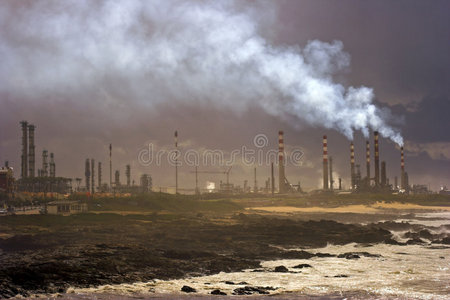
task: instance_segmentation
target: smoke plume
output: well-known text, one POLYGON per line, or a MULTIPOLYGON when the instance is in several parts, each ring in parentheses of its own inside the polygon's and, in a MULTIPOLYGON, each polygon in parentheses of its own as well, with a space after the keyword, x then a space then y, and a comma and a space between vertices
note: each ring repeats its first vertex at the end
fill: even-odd
MULTIPOLYGON (((74 0, 70 1, 32 1, 28 2, 6 1, 0 7, 0 24, 2 28, 0 48, 0 91, 35 101, 51 94, 77 94, 86 90, 98 90, 107 101, 150 107, 154 104, 166 101, 186 101, 193 105, 206 104, 231 107, 237 111, 256 103, 269 113, 290 122, 305 121, 312 125, 336 129, 351 139, 355 130, 362 131, 366 136, 371 128, 399 144, 403 143, 401 135, 387 123, 382 111, 373 104, 374 91, 367 87, 346 87, 334 81, 332 77, 349 66, 350 58, 343 50, 343 44, 339 41, 328 43, 312 40, 303 48, 296 46, 273 46, 266 37, 272 19, 265 11, 271 11, 270 3, 227 1, 104 1, 98 2, 74 0)), ((79 101, 94 101, 80 97, 79 101)))

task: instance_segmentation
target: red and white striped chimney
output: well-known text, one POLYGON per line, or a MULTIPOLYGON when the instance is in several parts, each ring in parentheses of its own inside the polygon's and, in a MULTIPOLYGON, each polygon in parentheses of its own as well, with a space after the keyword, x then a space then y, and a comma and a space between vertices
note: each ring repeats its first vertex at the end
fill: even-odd
POLYGON ((355 187, 355 162, 354 145, 352 141, 350 144, 350 155, 351 179, 351 189, 353 190, 355 187))
POLYGON ((379 186, 380 182, 380 178, 379 159, 379 135, 378 131, 375 131, 374 134, 374 141, 375 161, 374 159, 375 167, 375 185, 378 186, 379 186))
POLYGON ((327 142, 327 137, 325 134, 323 137, 323 188, 324 190, 328 190, 329 187, 328 182, 328 161, 327 142))
POLYGON ((368 183, 370 186, 370 142, 368 141, 366 141, 366 165, 367 177, 368 183))
POLYGON ((280 130, 278 135, 279 149, 278 161, 279 167, 279 193, 285 193, 286 191, 285 177, 284 162, 284 135, 283 131, 280 130))
POLYGON ((401 189, 405 189, 406 186, 405 181, 405 172, 404 155, 404 150, 403 146, 400 148, 401 152, 401 189))

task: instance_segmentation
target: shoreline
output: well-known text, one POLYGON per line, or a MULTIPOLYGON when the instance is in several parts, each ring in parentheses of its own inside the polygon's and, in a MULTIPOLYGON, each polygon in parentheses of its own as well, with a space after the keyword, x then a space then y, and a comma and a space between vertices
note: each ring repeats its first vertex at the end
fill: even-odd
POLYGON ((419 210, 426 211, 450 211, 450 206, 429 206, 407 203, 393 202, 395 203, 375 202, 377 203, 365 205, 359 204, 334 207, 313 206, 309 207, 283 206, 271 206, 249 207, 245 209, 248 211, 263 211, 275 213, 297 213, 301 212, 308 213, 358 213, 362 214, 377 213, 381 213, 385 212, 392 213, 392 210, 399 211, 406 211, 406 212, 419 210))
MULTIPOLYGON (((0 257, 5 263, 0 266, 0 297, 5 298, 20 295, 27 297, 33 294, 39 294, 45 297, 55 293, 76 299, 76 295, 63 293, 72 287, 79 288, 109 284, 124 284, 138 282, 147 282, 155 279, 168 280, 242 271, 246 269, 258 269, 263 261, 285 259, 313 259, 319 257, 330 257, 330 253, 311 252, 307 249, 324 247, 329 244, 344 245, 351 243, 366 245, 388 244, 395 245, 424 244, 423 237, 429 239, 431 244, 441 244, 446 236, 449 244, 450 237, 442 233, 429 232, 422 226, 405 222, 399 223, 394 221, 404 216, 397 213, 403 212, 412 216, 411 212, 432 211, 436 207, 426 207, 414 205, 380 203, 370 205, 375 212, 365 210, 366 206, 357 205, 343 206, 340 211, 333 208, 323 208, 319 211, 308 211, 304 208, 297 207, 298 213, 280 216, 277 212, 260 210, 258 206, 232 212, 204 211, 182 213, 166 211, 138 214, 120 214, 95 212, 86 214, 65 216, 49 215, 20 215, 3 217, 0 225, 3 235, 0 239, 0 257), (410 233, 404 243, 397 242, 391 232, 399 229, 410 233), (288 250, 299 248, 306 250, 288 250)), ((220 296, 181 294, 186 299, 201 299, 220 296)), ((278 210, 280 206, 265 206, 261 208, 278 210)), ((113 295, 111 299, 122 299, 120 295, 113 295)), ((298 299, 290 294, 285 299, 298 299)), ((155 299, 161 295, 150 295, 155 299)), ((341 260, 346 261, 345 255, 341 260)), ((450 211, 444 207, 443 211, 450 211)))

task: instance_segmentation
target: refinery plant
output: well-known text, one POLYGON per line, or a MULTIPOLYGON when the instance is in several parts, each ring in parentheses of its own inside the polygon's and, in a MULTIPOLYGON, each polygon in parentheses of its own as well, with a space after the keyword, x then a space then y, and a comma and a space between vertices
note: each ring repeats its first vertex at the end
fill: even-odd
MULTIPOLYGON (((112 144, 109 145, 109 183, 103 180, 103 163, 92 158, 86 158, 84 180, 80 177, 72 178, 57 176, 56 171, 56 157, 54 153, 44 149, 40 166, 36 171, 35 147, 35 134, 36 126, 25 121, 20 122, 22 137, 20 177, 17 178, 7 160, 0 170, 0 190, 10 199, 19 193, 35 194, 44 196, 67 195, 81 194, 90 197, 94 195, 125 195, 147 193, 154 191, 178 194, 195 194, 199 195, 203 192, 215 192, 225 194, 236 194, 257 193, 271 195, 293 194, 298 193, 305 194, 299 182, 295 184, 290 183, 286 175, 284 132, 280 130, 278 134, 278 185, 275 184, 274 162, 271 163, 271 172, 263 186, 258 187, 256 177, 258 170, 254 168, 253 189, 249 184, 249 180, 244 181, 243 187, 230 183, 230 173, 232 166, 222 171, 196 170, 190 173, 195 174, 195 189, 183 189, 178 187, 178 164, 175 164, 175 189, 165 188, 154 189, 151 174, 141 174, 138 184, 132 178, 132 171, 130 163, 124 166, 125 180, 121 181, 121 169, 112 170, 112 144), (226 182, 220 181, 216 188, 215 182, 208 182, 209 186, 204 190, 199 189, 198 178, 199 174, 226 174, 226 182)), ((424 194, 431 193, 426 185, 416 185, 410 186, 405 164, 404 147, 399 148, 399 176, 393 176, 393 181, 387 176, 387 162, 380 159, 380 139, 378 131, 373 131, 373 161, 370 142, 365 140, 365 172, 361 170, 361 166, 355 163, 355 144, 350 142, 349 171, 349 188, 344 190, 342 184, 342 178, 333 178, 333 157, 329 156, 327 136, 323 136, 322 148, 323 152, 323 185, 321 190, 315 190, 314 193, 357 193, 424 194)), ((178 131, 174 134, 175 142, 175 149, 178 153, 178 131)), ((446 195, 447 189, 440 192, 446 195)))

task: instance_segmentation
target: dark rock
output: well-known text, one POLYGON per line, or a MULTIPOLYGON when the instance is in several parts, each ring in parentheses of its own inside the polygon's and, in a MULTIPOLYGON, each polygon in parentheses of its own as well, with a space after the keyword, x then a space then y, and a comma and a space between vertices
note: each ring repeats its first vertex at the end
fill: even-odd
POLYGON ((426 229, 422 229, 424 230, 419 231, 419 237, 431 240, 434 236, 431 232, 426 229))
POLYGON ((225 281, 225 284, 230 285, 234 285, 235 283, 231 281, 225 281))
POLYGON ((450 237, 447 237, 443 238, 440 242, 440 243, 445 244, 450 244, 450 237))
POLYGON ((196 289, 193 288, 185 285, 185 286, 182 287, 181 290, 182 291, 186 293, 193 293, 197 292, 196 289))
POLYGON ((405 233, 404 236, 406 238, 416 239, 420 238, 424 238, 430 240, 434 238, 436 236, 426 229, 423 229, 418 232, 412 232, 410 231, 405 233))
POLYGON ((244 281, 242 282, 237 283, 237 285, 248 285, 248 283, 244 281))
POLYGON ((332 254, 326 253, 316 253, 315 256, 321 258, 335 257, 337 256, 332 254))
POLYGON ((343 274, 338 274, 340 275, 336 275, 333 277, 338 278, 347 278, 350 276, 343 274))
POLYGON ((216 289, 212 291, 211 294, 214 295, 227 295, 226 293, 219 290, 220 289, 216 289))
POLYGON ((289 270, 284 266, 277 266, 276 268, 275 266, 274 272, 289 272, 289 270))
POLYGON ((308 264, 299 264, 299 265, 292 267, 295 268, 299 269, 306 268, 312 268, 312 266, 308 264))
POLYGON ((419 238, 412 238, 414 239, 410 239, 405 243, 408 245, 420 245, 425 243, 426 242, 419 238))
POLYGON ((290 251, 286 251, 280 254, 281 258, 290 259, 308 259, 314 257, 315 255, 306 251, 300 250, 302 251, 297 251, 294 250, 290 251))
POLYGON ((235 295, 243 295, 262 294, 271 294, 267 291, 270 290, 275 290, 275 288, 271 287, 256 287, 246 286, 244 287, 235 289, 232 294, 235 295))
POLYGON ((381 255, 377 254, 373 254, 366 252, 347 252, 342 254, 341 254, 336 257, 340 258, 353 259, 358 259, 362 256, 367 257, 381 257, 381 255))
POLYGON ((343 254, 338 255, 338 258, 355 259, 359 259, 361 257, 357 254, 351 253, 345 253, 343 254))
POLYGON ((391 245, 406 245, 406 243, 399 242, 391 238, 387 238, 389 239, 385 239, 383 242, 386 244, 391 245))

